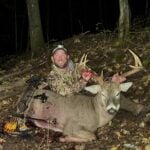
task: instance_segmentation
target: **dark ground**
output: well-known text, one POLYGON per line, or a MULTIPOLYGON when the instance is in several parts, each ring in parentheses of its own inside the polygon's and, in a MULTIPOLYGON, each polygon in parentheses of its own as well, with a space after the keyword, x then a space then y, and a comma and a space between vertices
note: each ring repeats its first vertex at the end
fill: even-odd
MULTIPOLYGON (((150 39, 150 34, 144 30, 141 32, 133 33, 130 40, 123 46, 118 46, 115 41, 115 34, 107 32, 93 35, 91 34, 87 34, 74 37, 63 41, 65 46, 70 50, 72 59, 77 62, 81 57, 83 53, 88 53, 88 65, 99 74, 101 70, 104 70, 104 77, 111 77, 114 73, 119 72, 124 72, 130 70, 127 64, 133 64, 133 59, 131 55, 128 51, 128 48, 132 50, 138 54, 142 61, 144 68, 144 70, 128 78, 128 81, 132 81, 134 84, 132 88, 127 92, 126 96, 137 103, 140 103, 146 106, 150 105, 150 39)), ((36 129, 36 133, 32 133, 27 136, 12 136, 2 133, 0 135, 0 149, 9 150, 35 150, 33 149, 44 150, 101 150, 150 150, 150 114, 148 113, 143 116, 135 116, 127 111, 120 110, 116 116, 109 124, 105 126, 100 128, 96 131, 97 139, 96 141, 84 143, 62 143, 58 142, 59 133, 53 133, 55 132, 40 129, 36 129)), ((0 75, 3 76, 10 73, 24 69, 25 66, 37 64, 39 62, 45 61, 44 54, 41 58, 36 60, 26 61, 21 57, 10 57, 7 62, 1 60, 0 71, 0 75)), ((19 95, 17 95, 10 98, 6 99, 0 101, 0 108, 1 126, 2 126, 7 117, 7 114, 11 114, 12 109, 18 99, 19 95)), ((39 73, 45 76, 49 71, 46 65, 45 67, 36 69, 35 70, 8 80, 2 82, 1 84, 9 85, 13 80, 18 80, 22 78, 27 79, 34 74, 39 73)), ((54 43, 53 45, 49 45, 51 50, 57 43, 54 43)))

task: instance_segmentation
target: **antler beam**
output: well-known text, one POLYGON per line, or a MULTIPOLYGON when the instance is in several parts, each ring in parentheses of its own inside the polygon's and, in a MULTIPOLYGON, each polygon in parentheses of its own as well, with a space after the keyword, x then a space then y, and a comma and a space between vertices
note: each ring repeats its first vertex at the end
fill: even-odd
POLYGON ((132 68, 133 69, 129 71, 122 74, 122 76, 126 77, 136 73, 142 70, 143 68, 143 66, 140 59, 133 51, 129 49, 129 51, 133 56, 135 61, 135 65, 133 66, 134 65, 129 65, 131 69, 132 68))

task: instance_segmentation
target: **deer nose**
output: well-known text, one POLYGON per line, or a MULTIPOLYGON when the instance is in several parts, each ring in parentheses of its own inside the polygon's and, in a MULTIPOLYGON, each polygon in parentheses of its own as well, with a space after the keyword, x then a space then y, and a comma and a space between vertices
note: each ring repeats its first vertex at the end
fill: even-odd
POLYGON ((111 103, 111 105, 110 103, 107 107, 107 112, 112 115, 116 113, 119 109, 120 106, 118 104, 117 106, 111 103))
POLYGON ((112 108, 108 110, 107 110, 109 114, 113 115, 113 114, 117 113, 117 110, 112 108))

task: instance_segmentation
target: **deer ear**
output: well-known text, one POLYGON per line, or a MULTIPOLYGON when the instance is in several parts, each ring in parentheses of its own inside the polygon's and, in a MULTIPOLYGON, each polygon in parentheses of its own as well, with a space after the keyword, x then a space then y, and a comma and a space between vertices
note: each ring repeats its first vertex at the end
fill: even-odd
POLYGON ((128 82, 120 84, 120 87, 121 91, 125 92, 131 87, 133 83, 131 82, 128 82))
POLYGON ((101 89, 100 85, 90 85, 92 86, 88 86, 84 88, 85 90, 93 94, 97 94, 101 89))

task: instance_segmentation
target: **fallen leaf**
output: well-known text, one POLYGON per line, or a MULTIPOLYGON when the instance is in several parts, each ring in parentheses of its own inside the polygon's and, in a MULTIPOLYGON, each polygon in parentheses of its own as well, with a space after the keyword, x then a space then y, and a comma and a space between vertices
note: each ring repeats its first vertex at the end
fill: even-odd
POLYGON ((79 145, 77 145, 75 146, 75 150, 84 150, 85 149, 85 145, 83 144, 79 145))
POLYGON ((147 144, 149 144, 150 142, 150 137, 148 138, 144 138, 142 139, 142 143, 147 144))
POLYGON ((144 149, 145 150, 150 150, 150 144, 147 144, 144 149))
POLYGON ((139 127, 144 128, 145 127, 145 123, 143 122, 142 121, 139 125, 139 127))
POLYGON ((121 133, 117 131, 117 132, 114 133, 116 134, 118 139, 120 139, 122 137, 121 133))
POLYGON ((115 146, 114 146, 110 149, 113 150, 119 150, 119 146, 117 145, 115 146))
POLYGON ((124 130, 126 129, 121 129, 121 132, 126 135, 131 133, 129 132, 131 131, 124 130))
POLYGON ((136 150, 137 146, 133 144, 127 143, 123 145, 125 148, 135 149, 136 150))

